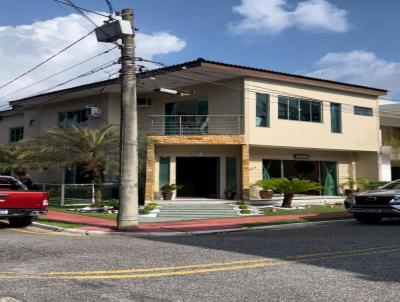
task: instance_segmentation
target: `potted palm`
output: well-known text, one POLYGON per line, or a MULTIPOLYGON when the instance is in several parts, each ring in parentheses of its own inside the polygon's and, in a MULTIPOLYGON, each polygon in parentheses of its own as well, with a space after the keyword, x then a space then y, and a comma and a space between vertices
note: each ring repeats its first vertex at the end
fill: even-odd
POLYGON ((341 189, 342 188, 344 195, 348 197, 359 192, 361 187, 362 188, 363 188, 367 187, 369 182, 368 179, 364 178, 347 178, 346 182, 340 184, 341 189))
POLYGON ((162 193, 164 201, 165 200, 171 200, 172 198, 173 192, 178 189, 182 188, 182 186, 179 186, 175 184, 164 184, 160 189, 162 193))
POLYGON ((225 191, 224 189, 225 199, 228 200, 234 200, 236 193, 236 186, 226 186, 225 191))
POLYGON ((291 179, 283 178, 273 178, 271 179, 262 181, 264 186, 264 187, 268 187, 272 188, 275 192, 283 194, 283 201, 281 207, 286 208, 291 208, 292 201, 295 194, 304 193, 308 192, 322 189, 322 187, 319 183, 308 180, 296 178, 291 179))
POLYGON ((257 182, 256 185, 257 186, 263 188, 259 191, 259 195, 261 199, 272 199, 274 193, 270 183, 269 180, 261 180, 257 182))

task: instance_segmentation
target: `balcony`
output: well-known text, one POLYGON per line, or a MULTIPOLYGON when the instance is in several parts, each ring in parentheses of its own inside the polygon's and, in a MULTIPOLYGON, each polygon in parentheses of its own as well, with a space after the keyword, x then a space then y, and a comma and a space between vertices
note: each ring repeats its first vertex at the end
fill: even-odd
POLYGON ((238 135, 243 134, 243 115, 149 115, 149 127, 148 131, 150 135, 238 135))

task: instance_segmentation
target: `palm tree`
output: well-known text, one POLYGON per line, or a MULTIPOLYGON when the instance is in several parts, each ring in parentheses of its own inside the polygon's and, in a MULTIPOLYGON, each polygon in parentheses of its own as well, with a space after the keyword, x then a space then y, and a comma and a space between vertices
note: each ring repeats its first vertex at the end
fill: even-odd
POLYGON ((90 175, 91 181, 94 185, 94 205, 98 206, 102 199, 101 190, 101 185, 106 174, 114 172, 118 170, 119 146, 119 134, 116 128, 110 124, 97 129, 76 127, 48 129, 45 134, 39 137, 25 140, 25 146, 30 149, 30 154, 33 161, 36 161, 43 166, 48 166, 75 167, 79 165, 83 170, 82 172, 90 175))
POLYGON ((319 190, 323 187, 318 183, 308 180, 296 178, 291 179, 283 178, 271 178, 273 179, 264 180, 257 182, 257 185, 265 189, 271 189, 278 193, 282 193, 284 196, 283 201, 281 207, 286 208, 290 208, 293 200, 294 194, 303 193, 311 191, 319 190))
POLYGON ((22 145, 14 144, 7 145, 0 145, 0 171, 9 171, 13 173, 20 180, 26 176, 28 170, 31 166, 28 153, 26 149, 22 145))

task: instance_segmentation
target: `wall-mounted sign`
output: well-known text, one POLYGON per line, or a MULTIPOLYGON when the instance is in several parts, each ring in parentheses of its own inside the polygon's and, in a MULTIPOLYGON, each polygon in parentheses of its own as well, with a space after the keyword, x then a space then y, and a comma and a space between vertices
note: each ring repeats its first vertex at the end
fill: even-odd
POLYGON ((306 160, 310 158, 311 157, 307 154, 295 154, 292 156, 296 159, 301 159, 306 160))
POLYGON ((205 152, 192 152, 191 155, 194 156, 204 156, 205 154, 205 152))

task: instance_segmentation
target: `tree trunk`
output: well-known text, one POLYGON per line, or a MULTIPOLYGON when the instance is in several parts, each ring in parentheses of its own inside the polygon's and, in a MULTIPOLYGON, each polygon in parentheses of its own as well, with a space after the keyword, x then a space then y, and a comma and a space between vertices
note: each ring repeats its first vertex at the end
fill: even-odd
POLYGON ((281 207, 284 208, 290 208, 293 206, 291 206, 294 195, 295 194, 284 194, 283 202, 282 203, 281 207))
POLYGON ((94 206, 97 207, 99 206, 102 200, 102 196, 101 185, 99 184, 94 184, 94 198, 95 202, 94 206))

